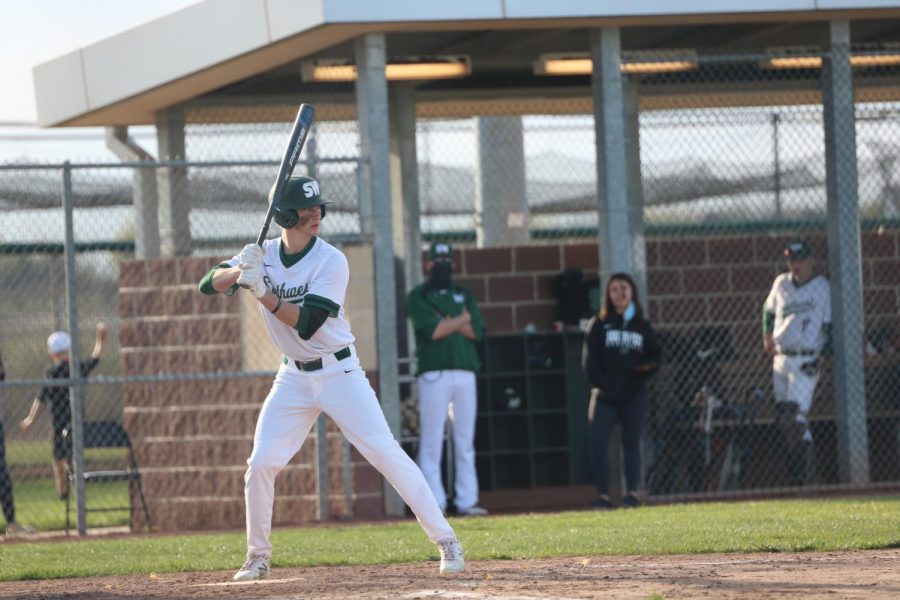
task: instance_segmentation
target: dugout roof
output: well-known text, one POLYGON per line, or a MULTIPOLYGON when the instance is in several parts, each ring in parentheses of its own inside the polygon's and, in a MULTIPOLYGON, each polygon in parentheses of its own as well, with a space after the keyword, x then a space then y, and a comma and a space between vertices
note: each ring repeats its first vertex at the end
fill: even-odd
MULTIPOLYGON (((355 113, 354 85, 305 83, 300 75, 300 62, 312 58, 353 59, 353 39, 368 33, 385 33, 389 56, 467 55, 471 59, 472 75, 463 79, 425 82, 417 86, 418 114, 464 115, 521 112, 591 112, 589 77, 536 77, 532 64, 541 54, 587 51, 589 28, 621 26, 623 50, 690 49, 697 52, 724 53, 783 46, 825 46, 828 20, 851 20, 852 43, 888 47, 900 44, 900 0, 634 0, 628 3, 612 0, 457 0, 451 3, 414 0, 205 0, 184 9, 34 67, 38 121, 41 126, 99 126, 153 124, 156 111, 182 103, 188 122, 292 120, 299 97, 320 107, 317 119, 348 118, 355 113), (285 107, 285 114, 255 109, 264 104, 285 107)), ((876 99, 897 98, 898 78, 868 79, 859 92, 876 99)), ((761 91, 752 85, 741 94, 761 91)), ((735 103, 734 97, 719 102, 735 103)))

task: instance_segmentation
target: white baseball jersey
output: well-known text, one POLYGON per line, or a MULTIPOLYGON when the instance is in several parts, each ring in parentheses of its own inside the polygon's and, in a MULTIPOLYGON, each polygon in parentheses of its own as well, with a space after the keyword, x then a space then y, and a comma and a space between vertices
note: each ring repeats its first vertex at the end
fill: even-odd
POLYGON ((798 351, 809 350, 820 351, 826 338, 822 325, 831 323, 830 284, 821 276, 816 276, 800 286, 795 285, 789 273, 783 273, 776 278, 764 305, 766 311, 775 315, 773 338, 776 348, 780 350, 798 351))
MULTIPOLYGON (((341 251, 320 238, 314 238, 302 255, 282 256, 280 239, 266 240, 263 244, 264 253, 263 264, 264 282, 269 289, 284 301, 303 306, 314 306, 329 311, 329 316, 309 341, 301 339, 297 330, 283 323, 259 302, 259 310, 272 340, 281 353, 291 360, 305 362, 342 350, 354 342, 349 323, 345 318, 344 301, 349 279, 349 266, 346 258, 341 251)), ((228 261, 229 266, 236 266, 239 262, 238 255, 228 261)))
MULTIPOLYGON (((273 385, 262 407, 255 430, 253 449, 244 478, 248 556, 272 555, 271 533, 276 476, 299 451, 321 412, 330 416, 354 447, 389 481, 416 516, 431 541, 436 543, 458 539, 442 512, 420 470, 393 436, 377 398, 353 350, 331 361, 323 360, 317 369, 304 370, 287 360, 280 366, 273 385)), ((273 343, 288 359, 305 362, 323 358, 349 347, 354 341, 343 307, 349 280, 349 265, 343 253, 318 237, 313 239, 300 254, 285 257, 279 239, 264 241, 262 265, 265 285, 282 300, 308 308, 312 306, 328 311, 329 316, 309 340, 301 339, 297 330, 281 322, 260 303, 260 312, 273 343)), ((226 263, 232 267, 240 263, 236 255, 226 263)))

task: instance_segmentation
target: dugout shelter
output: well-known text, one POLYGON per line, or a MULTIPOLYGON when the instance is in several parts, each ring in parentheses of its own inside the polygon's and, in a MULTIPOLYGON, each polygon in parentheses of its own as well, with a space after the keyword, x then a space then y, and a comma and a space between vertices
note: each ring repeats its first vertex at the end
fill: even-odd
MULTIPOLYGON (((642 0, 636 2, 477 0, 443 3, 409 0, 375 3, 364 0, 204 0, 181 10, 34 67, 39 124, 46 127, 107 127, 109 145, 124 161, 186 159, 185 126, 198 123, 251 123, 263 120, 291 122, 299 101, 318 106, 317 120, 359 120, 359 209, 362 233, 372 241, 375 285, 374 323, 390 324, 399 322, 395 290, 420 278, 421 239, 415 132, 417 119, 433 116, 510 116, 551 113, 593 114, 596 145, 599 275, 628 270, 646 290, 638 114, 642 111, 664 106, 763 106, 799 103, 822 103, 827 163, 828 228, 827 240, 836 337, 835 384, 837 391, 841 474, 846 482, 867 483, 866 411, 862 399, 862 304, 854 100, 897 101, 900 95, 896 69, 854 81, 852 70, 900 59, 900 0, 724 0, 717 2, 642 0), (154 125, 159 146, 155 154, 129 140, 128 127, 154 125), (739 78, 716 57, 755 49, 739 78), (772 78, 772 69, 798 68, 803 78, 772 78)), ((186 167, 172 166, 157 173, 141 171, 135 175, 136 251, 139 258, 190 256, 189 207, 183 184, 186 167)), ((521 169, 503 162, 522 148, 502 143, 487 128, 480 132, 482 174, 476 196, 496 208, 479 226, 476 239, 481 247, 517 245, 528 240, 526 212, 521 169)), ((399 432, 398 370, 395 360, 378 361, 380 394, 390 425, 399 432)), ((389 324, 377 329, 376 356, 397 357, 402 333, 389 324)), ((400 500, 389 495, 387 513, 397 514, 400 500)))

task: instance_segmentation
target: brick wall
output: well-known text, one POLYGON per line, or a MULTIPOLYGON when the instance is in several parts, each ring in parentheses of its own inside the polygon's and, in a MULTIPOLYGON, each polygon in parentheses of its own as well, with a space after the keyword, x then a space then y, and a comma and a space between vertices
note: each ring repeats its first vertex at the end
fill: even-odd
MULTIPOLYGON (((237 378, 212 380, 129 383, 123 387, 123 421, 134 445, 154 529, 166 531, 241 527, 244 522, 243 478, 259 410, 271 384, 270 378, 237 378)), ((249 315, 240 297, 206 296, 197 291, 197 284, 216 258, 172 258, 124 262, 120 268, 119 297, 121 374, 126 375, 241 371, 247 364, 244 337, 253 329, 241 326, 242 318, 260 319, 255 313, 249 315)), ((315 494, 315 431, 276 481, 275 525, 301 524, 315 519, 317 503, 315 494)), ((384 515, 379 474, 354 451, 351 458, 354 493, 352 511, 360 517, 384 515)), ((343 495, 342 435, 328 419, 330 513, 335 516, 349 514, 343 495)), ((135 527, 143 527, 143 515, 137 502, 133 502, 135 527)))
MULTIPOLYGON (((782 235, 751 234, 697 238, 647 238, 648 298, 642 299, 648 315, 657 327, 676 328, 710 324, 722 324, 732 327, 737 339, 758 339, 762 304, 776 275, 786 269, 780 252, 790 237, 782 235)), ((484 313, 489 333, 521 332, 529 322, 539 330, 550 330, 555 319, 556 301, 553 292, 553 279, 567 268, 581 268, 588 276, 597 272, 599 260, 597 243, 568 245, 454 250, 457 269, 454 282, 472 291, 484 313)), ((900 301, 900 231, 889 230, 863 232, 862 238, 864 300, 867 325, 897 324, 900 301)), ((824 235, 806 235, 818 256, 820 271, 827 275, 827 253, 824 235)))
POLYGON ((578 244, 562 246, 536 246, 453 250, 456 269, 454 283, 471 290, 485 318, 489 334, 521 331, 530 323, 540 330, 549 330, 556 317, 556 299, 554 295, 554 279, 566 268, 581 268, 588 274, 598 270, 599 257, 596 244, 578 244))

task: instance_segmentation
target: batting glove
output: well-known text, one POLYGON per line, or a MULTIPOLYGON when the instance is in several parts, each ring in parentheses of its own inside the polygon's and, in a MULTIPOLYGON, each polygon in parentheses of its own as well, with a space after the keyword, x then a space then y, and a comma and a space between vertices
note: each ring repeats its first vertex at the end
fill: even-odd
POLYGON ((242 266, 247 265, 253 266, 257 268, 261 267, 264 254, 263 248, 257 244, 252 243, 245 246, 241 251, 238 258, 242 266))
POLYGON ((237 284, 248 289, 256 298, 260 298, 266 293, 266 288, 262 272, 259 268, 254 267, 250 265, 246 265, 241 263, 241 272, 237 280, 237 284))

